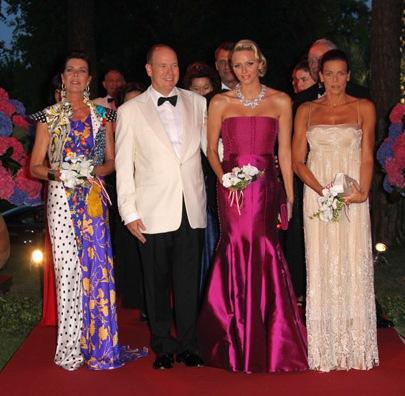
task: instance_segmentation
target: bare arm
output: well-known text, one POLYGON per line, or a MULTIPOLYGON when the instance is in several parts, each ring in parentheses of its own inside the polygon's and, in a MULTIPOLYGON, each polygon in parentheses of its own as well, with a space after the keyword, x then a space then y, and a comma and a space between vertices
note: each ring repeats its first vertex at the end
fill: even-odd
POLYGON ((222 118, 223 110, 225 103, 225 99, 221 95, 217 95, 211 100, 208 115, 208 139, 207 156, 210 164, 213 170, 222 184, 222 177, 224 173, 221 164, 219 160, 218 151, 218 141, 220 136, 220 132, 222 123, 222 118))
POLYGON ((309 104, 305 103, 298 108, 294 123, 294 132, 292 148, 292 156, 293 170, 302 181, 320 195, 322 195, 322 191, 323 187, 305 164, 307 153, 307 140, 306 136, 309 108, 309 104))
MULTIPOLYGON (((49 138, 48 128, 46 123, 38 122, 36 129, 35 140, 34 145, 31 156, 30 167, 30 172, 33 177, 38 178, 44 180, 48 180, 48 172, 50 169, 47 163, 46 158, 50 139, 49 138)), ((58 170, 55 174, 55 179, 60 181, 59 177, 60 175, 58 170)))
POLYGON ((360 190, 357 189, 356 186, 352 186, 353 193, 344 198, 347 204, 356 203, 360 203, 366 201, 368 197, 372 179, 373 173, 374 159, 373 155, 374 151, 375 137, 375 124, 376 120, 375 109, 373 103, 367 100, 360 100, 360 114, 362 122, 361 126, 363 131, 361 149, 360 181, 359 182, 360 190))
POLYGON ((115 168, 114 161, 115 152, 114 143, 113 130, 111 122, 106 122, 106 137, 105 158, 104 163, 95 167, 94 171, 96 176, 105 176, 113 172, 115 168))
POLYGON ((280 106, 279 126, 278 145, 278 158, 288 202, 292 204, 294 199, 293 184, 293 175, 291 159, 291 141, 292 119, 292 106, 290 98, 284 94, 278 99, 280 106))

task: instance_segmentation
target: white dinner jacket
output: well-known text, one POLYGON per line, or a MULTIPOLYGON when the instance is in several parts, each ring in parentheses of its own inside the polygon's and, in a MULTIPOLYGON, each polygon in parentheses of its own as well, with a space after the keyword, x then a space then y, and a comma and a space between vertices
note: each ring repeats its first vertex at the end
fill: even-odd
POLYGON ((201 137, 206 131, 206 101, 202 96, 178 88, 178 100, 182 105, 182 144, 180 156, 177 156, 160 120, 157 110, 150 96, 149 90, 119 106, 117 117, 116 142, 116 154, 115 159, 117 184, 118 206, 122 220, 137 212, 146 227, 145 233, 153 234, 173 231, 179 228, 181 221, 183 196, 189 222, 192 228, 204 228, 206 224, 206 199, 203 172, 201 166, 200 149, 201 137))

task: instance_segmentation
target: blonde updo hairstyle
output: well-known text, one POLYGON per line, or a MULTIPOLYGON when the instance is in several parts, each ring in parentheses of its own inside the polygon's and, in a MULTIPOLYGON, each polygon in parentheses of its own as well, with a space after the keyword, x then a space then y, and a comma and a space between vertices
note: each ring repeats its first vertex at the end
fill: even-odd
POLYGON ((246 39, 242 40, 241 40, 236 43, 233 49, 233 53, 239 51, 247 51, 245 50, 251 51, 254 53, 255 57, 261 64, 259 67, 259 76, 262 77, 266 74, 267 68, 267 61, 265 57, 258 46, 254 41, 246 39))

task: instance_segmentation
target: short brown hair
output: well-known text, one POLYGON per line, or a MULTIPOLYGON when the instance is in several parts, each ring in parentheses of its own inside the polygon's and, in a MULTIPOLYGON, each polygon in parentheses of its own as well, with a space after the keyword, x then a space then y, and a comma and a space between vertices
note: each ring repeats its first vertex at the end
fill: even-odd
POLYGON ((177 52, 170 46, 166 44, 162 43, 157 43, 159 44, 155 44, 151 47, 149 49, 146 55, 146 60, 147 64, 151 64, 151 63, 155 50, 159 48, 166 48, 170 49, 175 53, 177 52))
POLYGON ((235 43, 230 41, 224 41, 219 45, 215 51, 215 60, 217 60, 218 55, 221 50, 228 51, 232 51, 235 45, 235 43))

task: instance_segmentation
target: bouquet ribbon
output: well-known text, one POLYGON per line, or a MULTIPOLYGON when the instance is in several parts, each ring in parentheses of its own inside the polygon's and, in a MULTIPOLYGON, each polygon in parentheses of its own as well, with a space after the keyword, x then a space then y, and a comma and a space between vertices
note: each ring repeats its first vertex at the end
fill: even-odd
POLYGON ((88 179, 90 183, 95 185, 99 187, 101 192, 102 197, 106 199, 110 206, 112 205, 112 203, 108 193, 105 188, 102 182, 98 176, 91 178, 88 179))
POLYGON ((234 203, 235 205, 236 203, 237 210, 239 215, 241 215, 241 210, 240 210, 243 205, 243 201, 244 195, 242 190, 238 190, 234 191, 235 190, 231 190, 229 191, 230 207, 232 207, 234 203))

